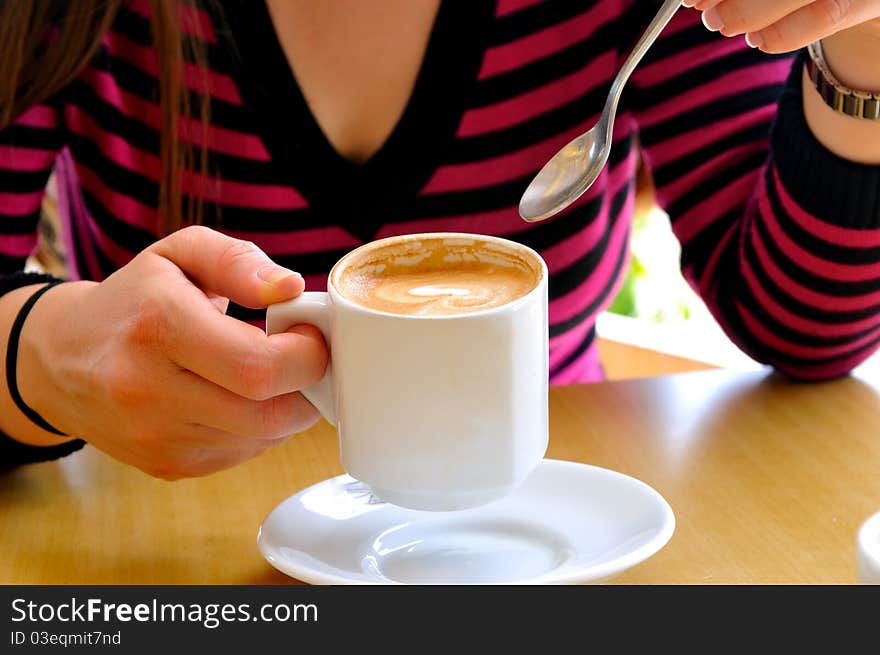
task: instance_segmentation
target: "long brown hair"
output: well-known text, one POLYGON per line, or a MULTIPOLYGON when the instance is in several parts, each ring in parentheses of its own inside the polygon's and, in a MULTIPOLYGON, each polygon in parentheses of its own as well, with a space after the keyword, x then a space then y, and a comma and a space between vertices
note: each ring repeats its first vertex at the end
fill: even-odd
MULTIPOLYGON (((103 37, 127 0, 0 0, 0 130, 7 125, 26 109, 48 99, 72 81, 97 53, 103 37)), ((184 170, 202 174, 191 178, 204 180, 208 168, 207 127, 209 119, 209 93, 204 79, 196 108, 184 83, 184 61, 194 61, 202 72, 207 70, 199 20, 186 20, 198 0, 150 0, 153 42, 158 55, 160 101, 162 120, 160 142, 162 173, 157 202, 163 223, 160 227, 165 235, 184 224, 202 222, 202 204, 201 193, 194 193, 184 212, 181 175, 184 170), (191 133, 193 123, 201 125, 201 139, 191 133), (188 135, 183 140, 180 131, 188 135)))

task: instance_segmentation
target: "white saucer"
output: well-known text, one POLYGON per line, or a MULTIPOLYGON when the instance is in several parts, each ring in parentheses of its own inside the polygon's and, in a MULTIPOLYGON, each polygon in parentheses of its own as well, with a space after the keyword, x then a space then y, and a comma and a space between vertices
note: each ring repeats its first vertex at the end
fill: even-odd
POLYGON ((555 460, 543 460, 521 487, 503 499, 478 508, 448 513, 416 511, 376 502, 364 485, 345 474, 316 484, 286 499, 271 512, 260 528, 258 543, 263 556, 277 569, 304 582, 315 584, 538 584, 598 582, 619 573, 652 556, 668 542, 674 530, 675 518, 669 505, 653 488, 628 476, 597 467, 555 460))

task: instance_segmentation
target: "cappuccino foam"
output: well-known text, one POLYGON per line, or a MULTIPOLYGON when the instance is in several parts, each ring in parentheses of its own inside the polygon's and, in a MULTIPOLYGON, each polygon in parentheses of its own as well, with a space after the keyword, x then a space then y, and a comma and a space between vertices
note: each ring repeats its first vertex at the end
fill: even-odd
POLYGON ((368 246, 354 253, 333 274, 333 284, 345 298, 370 309, 395 314, 423 316, 455 315, 476 312, 507 304, 529 293, 540 280, 540 270, 524 256, 493 242, 474 239, 436 237, 420 239, 398 240, 368 246))

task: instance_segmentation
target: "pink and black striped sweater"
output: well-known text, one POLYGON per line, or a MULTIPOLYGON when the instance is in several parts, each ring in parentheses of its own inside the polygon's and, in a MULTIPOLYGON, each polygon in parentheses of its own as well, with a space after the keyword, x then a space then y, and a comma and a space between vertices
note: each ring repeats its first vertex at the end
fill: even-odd
MULTIPOLYGON (((636 172, 640 155, 653 172, 658 198, 683 246, 682 270, 735 342, 750 355, 792 376, 816 380, 842 375, 871 354, 880 340, 880 169, 838 159, 818 143, 805 123, 800 87, 802 56, 771 57, 704 29, 698 12, 682 8, 631 80, 618 121, 609 166, 588 193, 566 213, 532 226, 519 220, 516 203, 528 182, 553 152, 594 123, 617 68, 657 9, 657 0, 475 0, 442 3, 414 91, 402 118, 381 150, 362 166, 346 161, 332 148, 313 117, 290 70, 263 1, 224 0, 222 18, 207 10, 200 16, 211 66, 206 85, 192 64, 186 77, 191 93, 210 95, 212 121, 208 142, 216 178, 189 186, 207 190, 207 223, 237 237, 252 240, 278 262, 304 274, 308 289, 323 289, 329 268, 342 254, 370 239, 421 231, 474 231, 513 238, 540 251, 550 267, 551 381, 558 384, 591 381, 602 377, 593 342, 595 316, 610 302, 626 268, 636 172)), ((56 170, 69 264, 74 277, 101 281, 158 237, 157 195, 160 176, 157 59, 151 45, 148 2, 132 0, 116 21, 92 63, 55 99, 26 111, 0 137, 0 273, 17 271, 35 246, 38 214, 47 176, 56 170)))

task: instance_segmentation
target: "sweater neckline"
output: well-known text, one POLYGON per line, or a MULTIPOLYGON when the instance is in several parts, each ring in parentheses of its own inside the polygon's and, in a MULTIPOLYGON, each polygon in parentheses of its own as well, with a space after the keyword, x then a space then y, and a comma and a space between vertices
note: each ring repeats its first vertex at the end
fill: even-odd
POLYGON ((476 83, 496 0, 470 0, 466 2, 441 1, 412 93, 400 117, 382 146, 364 163, 355 163, 342 156, 327 138, 310 109, 281 46, 265 0, 226 2, 227 24, 237 50, 240 72, 238 81, 243 102, 285 182, 297 188, 315 211, 328 212, 358 238, 369 241, 383 224, 405 218, 406 208, 443 160, 451 146, 471 89, 476 83))

